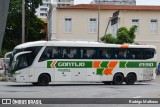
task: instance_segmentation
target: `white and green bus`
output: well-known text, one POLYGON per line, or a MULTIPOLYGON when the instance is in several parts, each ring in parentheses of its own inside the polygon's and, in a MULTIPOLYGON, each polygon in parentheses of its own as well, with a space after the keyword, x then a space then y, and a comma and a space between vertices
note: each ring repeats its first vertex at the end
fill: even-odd
POLYGON ((119 85, 124 82, 127 84, 131 85, 138 81, 145 81, 154 80, 156 76, 157 57, 156 56, 156 47, 149 45, 134 45, 124 44, 120 45, 116 44, 109 44, 94 42, 72 41, 40 41, 36 42, 26 43, 16 46, 13 52, 15 52, 14 57, 12 61, 12 71, 15 72, 14 75, 16 82, 24 82, 31 83, 34 85, 47 85, 51 82, 57 81, 80 82, 86 81, 87 82, 102 82, 106 84, 111 84, 119 85))

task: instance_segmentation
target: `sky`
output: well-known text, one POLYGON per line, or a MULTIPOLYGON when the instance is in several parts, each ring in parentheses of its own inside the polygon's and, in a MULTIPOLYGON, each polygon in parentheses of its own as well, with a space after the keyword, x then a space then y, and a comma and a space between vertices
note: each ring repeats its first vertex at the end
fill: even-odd
MULTIPOLYGON (((139 5, 160 5, 160 0, 136 0, 136 4, 139 5)), ((91 2, 93 0, 74 0, 75 4, 87 4, 91 2)))

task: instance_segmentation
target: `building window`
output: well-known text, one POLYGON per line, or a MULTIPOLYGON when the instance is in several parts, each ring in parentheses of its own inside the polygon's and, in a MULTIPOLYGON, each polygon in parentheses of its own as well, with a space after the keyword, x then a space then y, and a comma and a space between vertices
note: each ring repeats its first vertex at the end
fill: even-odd
POLYGON ((45 7, 48 7, 50 5, 47 3, 43 3, 44 8, 45 7))
POLYGON ((157 34, 158 32, 158 20, 156 19, 151 19, 150 22, 150 34, 157 34))
POLYGON ((46 11, 47 13, 47 8, 40 8, 40 11, 46 11))
POLYGON ((136 25, 137 27, 137 29, 135 33, 138 34, 139 32, 139 19, 132 19, 132 25, 136 25))
POLYGON ((40 16, 45 16, 46 18, 47 14, 48 13, 40 13, 40 16))
POLYGON ((90 18, 89 21, 89 32, 92 33, 96 33, 97 29, 97 19, 95 18, 90 18))
POLYGON ((50 0, 43 0, 43 2, 50 2, 50 0))
POLYGON ((64 22, 65 26, 64 25, 65 28, 65 33, 69 33, 72 32, 72 18, 65 18, 65 24, 64 22))

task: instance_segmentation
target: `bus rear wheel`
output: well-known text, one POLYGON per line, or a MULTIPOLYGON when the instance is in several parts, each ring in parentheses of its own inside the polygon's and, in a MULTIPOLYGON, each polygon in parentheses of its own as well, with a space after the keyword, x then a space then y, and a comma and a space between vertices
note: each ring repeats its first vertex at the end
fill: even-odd
POLYGON ((125 80, 126 84, 129 85, 133 85, 134 84, 136 80, 136 76, 133 74, 128 74, 125 80))
POLYGON ((50 80, 48 75, 44 74, 41 74, 38 79, 38 85, 41 86, 47 86, 48 85, 50 80))
POLYGON ((113 84, 116 85, 120 85, 124 82, 124 78, 123 74, 119 73, 117 74, 115 74, 113 80, 113 84))

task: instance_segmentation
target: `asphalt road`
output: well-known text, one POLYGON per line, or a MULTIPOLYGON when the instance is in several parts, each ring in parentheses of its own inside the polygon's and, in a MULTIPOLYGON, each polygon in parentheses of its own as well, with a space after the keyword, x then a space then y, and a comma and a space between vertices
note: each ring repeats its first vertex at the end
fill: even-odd
MULTIPOLYGON (((52 82, 49 86, 32 86, 32 85, 28 83, 24 83, 4 82, 0 82, 0 98, 160 98, 160 75, 158 75, 155 81, 137 83, 134 85, 124 85, 126 84, 120 85, 105 85, 101 83, 85 83, 87 82, 81 83, 75 83, 55 82, 57 83, 52 82)), ((23 107, 55 107, 53 106, 60 107, 72 107, 76 106, 81 107, 82 105, 73 105, 75 104, 70 105, 64 104, 66 105, 46 105, 38 106, 34 105, 30 106, 26 105, 23 107)), ((97 107, 97 105, 88 105, 84 105, 82 106, 85 107, 97 107)), ((124 105, 119 105, 115 104, 117 105, 110 105, 110 107, 118 106, 119 107, 123 107, 124 105)), ((152 105, 142 105, 139 107, 143 107, 150 106, 152 105)), ((105 107, 108 105, 106 105, 100 104, 102 105, 98 105, 99 106, 105 107)), ((0 107, 6 107, 8 106, 2 105, 0 105, 0 107)), ((160 105, 153 105, 153 107, 157 107, 160 105)), ((17 106, 13 105, 13 107, 20 107, 22 106, 17 106)), ((126 103, 125 106, 127 107, 128 107, 128 105, 126 103)), ((134 107, 133 105, 130 105, 129 106, 134 107)), ((138 104, 137 107, 139 106, 138 104)))

